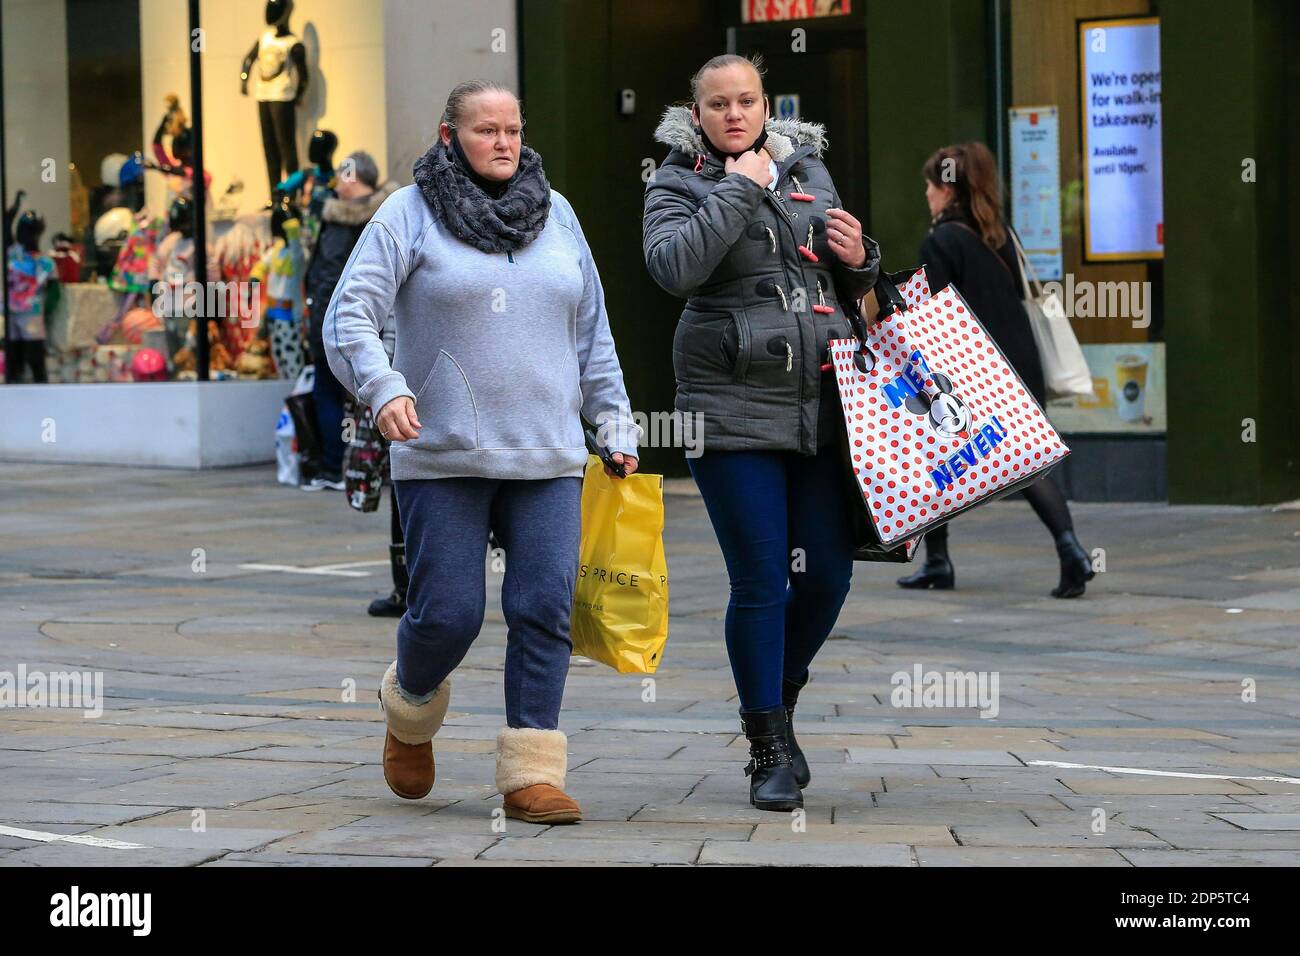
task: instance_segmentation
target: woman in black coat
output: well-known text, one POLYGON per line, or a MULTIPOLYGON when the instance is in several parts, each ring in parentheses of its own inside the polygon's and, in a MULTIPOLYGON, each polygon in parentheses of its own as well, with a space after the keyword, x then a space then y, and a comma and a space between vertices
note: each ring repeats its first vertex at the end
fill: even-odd
MULTIPOLYGON (((1021 281, 1014 244, 1002 216, 1001 186, 995 159, 984 143, 970 142, 937 150, 925 163, 926 197, 932 217, 932 227, 919 250, 932 291, 952 284, 957 288, 1041 407, 1046 403, 1044 374, 1023 301, 1026 292, 1021 281)), ((1081 596, 1094 574, 1089 556, 1076 539, 1067 503, 1057 484, 1049 478, 1031 484, 1022 492, 1054 538, 1060 562, 1060 582, 1050 594, 1061 599, 1081 596)), ((947 547, 948 529, 946 524, 926 534, 926 561, 919 571, 898 581, 903 588, 952 588, 956 580, 947 547)))

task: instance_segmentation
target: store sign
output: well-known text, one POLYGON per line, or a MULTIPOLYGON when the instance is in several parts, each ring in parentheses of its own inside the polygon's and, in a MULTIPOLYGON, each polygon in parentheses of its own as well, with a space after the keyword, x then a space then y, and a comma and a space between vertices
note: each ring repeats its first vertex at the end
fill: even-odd
POLYGON ((1084 256, 1086 260, 1163 259, 1162 151, 1161 146, 1161 78, 1158 17, 1137 18, 1083 21, 1079 23, 1082 148, 1084 195, 1084 256))
POLYGON ((849 14, 851 10, 851 0, 741 0, 742 23, 755 23, 801 19, 849 14))
POLYGON ((1024 245, 1030 264, 1042 281, 1062 279, 1059 140, 1059 115, 1056 106, 1031 106, 1010 109, 1011 174, 1012 224, 1024 245))
POLYGON ((778 94, 773 97, 773 114, 776 119, 797 119, 799 115, 799 94, 778 94))

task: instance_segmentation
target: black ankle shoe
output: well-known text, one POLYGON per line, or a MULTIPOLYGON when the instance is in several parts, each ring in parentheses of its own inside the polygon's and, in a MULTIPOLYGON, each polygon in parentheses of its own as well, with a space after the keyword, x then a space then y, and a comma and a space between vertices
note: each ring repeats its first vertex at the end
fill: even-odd
POLYGON ((405 595, 395 589, 389 596, 372 601, 368 607, 368 615, 378 617, 402 617, 406 611, 407 607, 405 595))
POLYGON ((953 589, 955 582, 955 576, 953 566, 947 555, 930 554, 921 568, 915 574, 897 579, 898 586, 907 589, 953 589))
POLYGON ((750 777, 750 803, 760 810, 787 811, 803 807, 803 798, 794 776, 790 751, 788 747, 786 713, 784 707, 776 707, 768 710, 741 712, 742 729, 750 744, 751 760, 743 772, 750 777))
POLYGON ((1060 581, 1057 587, 1050 592, 1052 596, 1058 598, 1074 598, 1085 594, 1086 583, 1095 577, 1090 556, 1079 543, 1073 531, 1065 531, 1057 538, 1056 543, 1060 564, 1060 581))
POLYGON ((810 767, 795 737, 792 724, 794 711, 800 691, 804 685, 783 678, 782 694, 786 720, 786 733, 787 745, 791 755, 793 774, 798 787, 802 790, 807 787, 811 779, 810 767))

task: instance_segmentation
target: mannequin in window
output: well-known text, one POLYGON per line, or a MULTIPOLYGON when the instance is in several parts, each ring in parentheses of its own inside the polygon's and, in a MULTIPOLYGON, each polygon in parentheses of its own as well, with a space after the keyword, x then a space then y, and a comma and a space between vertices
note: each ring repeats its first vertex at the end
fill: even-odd
POLYGON ((278 377, 294 381, 307 361, 303 340, 301 287, 304 269, 304 257, 298 240, 301 222, 298 209, 289 196, 277 192, 271 214, 272 245, 263 253, 261 261, 253 267, 250 277, 263 285, 265 292, 263 317, 278 377))
MULTIPOLYGON (((165 96, 165 111, 153 137, 151 145, 153 162, 147 162, 147 167, 164 173, 167 177, 167 199, 168 207, 179 195, 192 199, 193 171, 193 132, 177 95, 173 93, 165 96)), ((210 171, 204 170, 204 177, 207 200, 206 205, 210 210, 212 177, 210 171)), ((134 160, 129 159, 123 169, 124 174, 134 160)))
POLYGON ((320 230, 320 219, 325 201, 334 197, 337 179, 333 164, 333 157, 338 144, 337 136, 330 130, 316 129, 309 140, 308 151, 309 166, 294 173, 278 184, 276 192, 285 194, 302 203, 303 211, 299 240, 305 255, 311 256, 320 230))
POLYGON ((264 152, 267 164, 269 187, 273 192, 284 177, 297 171, 299 165, 295 133, 295 112, 307 90, 308 76, 305 49, 298 37, 289 30, 289 21, 293 8, 292 0, 268 0, 265 12, 267 28, 253 45, 244 59, 241 72, 241 94, 248 95, 248 82, 255 62, 258 82, 256 91, 264 152))
POLYGON ((5 357, 10 382, 21 383, 24 369, 30 367, 33 383, 47 383, 45 338, 47 315, 53 312, 58 298, 58 287, 53 260, 40 251, 40 240, 45 228, 44 218, 29 209, 16 216, 17 205, 22 197, 21 191, 13 209, 16 217, 12 227, 14 241, 7 250, 8 313, 10 317, 10 337, 6 344, 5 357))
MULTIPOLYGON (((170 205, 168 217, 168 233, 154 250, 148 273, 152 288, 162 300, 154 303, 154 311, 163 321, 170 355, 175 366, 195 349, 193 324, 188 318, 202 311, 202 306, 197 300, 198 293, 195 270, 194 209, 192 201, 188 196, 179 196, 170 205)), ((209 247, 207 253, 207 281, 214 281, 219 277, 216 258, 209 247)))

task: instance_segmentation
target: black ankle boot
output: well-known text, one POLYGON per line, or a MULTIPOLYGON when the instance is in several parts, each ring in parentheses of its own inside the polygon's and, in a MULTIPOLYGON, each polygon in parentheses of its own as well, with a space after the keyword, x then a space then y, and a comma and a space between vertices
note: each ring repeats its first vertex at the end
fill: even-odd
POLYGON ((751 760, 743 772, 750 777, 750 803, 760 810, 787 811, 803 807, 803 799, 794 775, 787 739, 786 711, 783 706, 766 710, 741 712, 742 729, 750 744, 751 760))
POLYGON ((809 765, 795 737, 793 729, 793 715, 799 694, 804 685, 787 679, 783 679, 782 691, 783 705, 786 717, 787 745, 791 755, 793 772, 797 785, 801 790, 807 787, 811 778, 809 765))
POLYGON ((368 611, 369 616, 384 617, 393 617, 400 618, 405 614, 407 607, 405 594, 395 589, 391 594, 383 598, 376 599, 369 604, 368 611))
POLYGON ((1051 596, 1059 598, 1074 598, 1084 594, 1087 581, 1092 580, 1095 576, 1090 556, 1079 543, 1073 531, 1069 529, 1056 537, 1056 546, 1060 562, 1060 581, 1057 588, 1051 590, 1051 596))
POLYGON ((956 581, 953 566, 946 553, 927 553, 926 561, 920 569, 911 575, 897 579, 898 586, 907 589, 952 589, 956 581))
POLYGON ((402 602, 405 603, 405 596, 409 587, 409 573, 406 562, 405 547, 404 543, 390 545, 390 565, 395 591, 402 595, 402 602))
POLYGON ((407 609, 407 592, 409 585, 409 575, 406 564, 404 543, 399 545, 390 545, 390 565, 395 588, 389 596, 372 601, 368 608, 368 615, 382 617, 402 617, 407 609))

